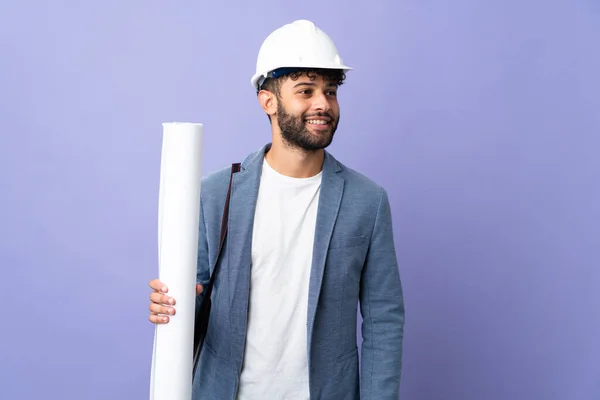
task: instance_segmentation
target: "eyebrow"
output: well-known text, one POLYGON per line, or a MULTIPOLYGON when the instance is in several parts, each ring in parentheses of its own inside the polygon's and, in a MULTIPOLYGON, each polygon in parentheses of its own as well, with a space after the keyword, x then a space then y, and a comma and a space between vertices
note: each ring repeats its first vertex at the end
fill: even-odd
MULTIPOLYGON (((294 85, 294 88, 301 86, 316 86, 316 84, 312 82, 301 82, 294 85)), ((337 85, 333 82, 328 82, 326 86, 331 87, 337 87, 337 85)))

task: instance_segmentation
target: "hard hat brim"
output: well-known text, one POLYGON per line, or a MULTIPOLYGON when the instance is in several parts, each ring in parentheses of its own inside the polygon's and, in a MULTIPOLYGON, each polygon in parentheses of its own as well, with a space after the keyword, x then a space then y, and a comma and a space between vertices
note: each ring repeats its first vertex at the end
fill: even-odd
POLYGON ((251 84, 254 89, 258 91, 259 87, 258 83, 262 78, 266 78, 270 72, 280 68, 286 68, 309 69, 322 69, 341 70, 345 72, 353 70, 353 68, 349 66, 336 64, 327 66, 319 65, 312 65, 308 65, 296 66, 282 66, 275 68, 271 69, 270 71, 258 73, 254 74, 251 79, 251 84))

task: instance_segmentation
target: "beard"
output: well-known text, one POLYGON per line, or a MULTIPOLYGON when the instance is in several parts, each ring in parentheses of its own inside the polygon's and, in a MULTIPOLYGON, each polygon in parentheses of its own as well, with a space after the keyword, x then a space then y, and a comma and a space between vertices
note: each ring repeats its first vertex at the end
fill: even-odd
POLYGON ((328 112, 321 112, 309 115, 305 114, 297 115, 287 113, 280 101, 278 107, 277 121, 284 139, 289 145, 309 152, 324 149, 331 144, 339 122, 339 115, 336 120, 328 112), (306 121, 308 117, 317 117, 315 116, 326 117, 330 119, 329 123, 330 127, 328 130, 316 133, 311 133, 308 129, 306 121))

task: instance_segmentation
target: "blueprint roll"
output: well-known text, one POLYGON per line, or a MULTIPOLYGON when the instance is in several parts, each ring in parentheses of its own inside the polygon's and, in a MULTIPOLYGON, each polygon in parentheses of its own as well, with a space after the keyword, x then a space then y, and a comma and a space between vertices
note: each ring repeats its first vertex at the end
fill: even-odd
POLYGON ((150 385, 150 400, 191 400, 192 390, 193 343, 195 308, 195 297, 200 203, 201 160, 203 133, 203 125, 198 123, 163 123, 163 135, 160 174, 158 218, 158 255, 159 279, 169 288, 168 295, 176 299, 176 314, 170 317, 169 323, 155 326, 150 385))

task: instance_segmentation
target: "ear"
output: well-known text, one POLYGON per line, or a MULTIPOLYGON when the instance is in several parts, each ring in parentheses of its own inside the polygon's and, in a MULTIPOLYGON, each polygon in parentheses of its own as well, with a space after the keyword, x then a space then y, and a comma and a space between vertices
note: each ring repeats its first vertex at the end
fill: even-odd
POLYGON ((277 99, 274 93, 267 90, 261 90, 258 94, 258 100, 261 106, 265 113, 272 117, 272 116, 276 114, 277 110, 277 99))

